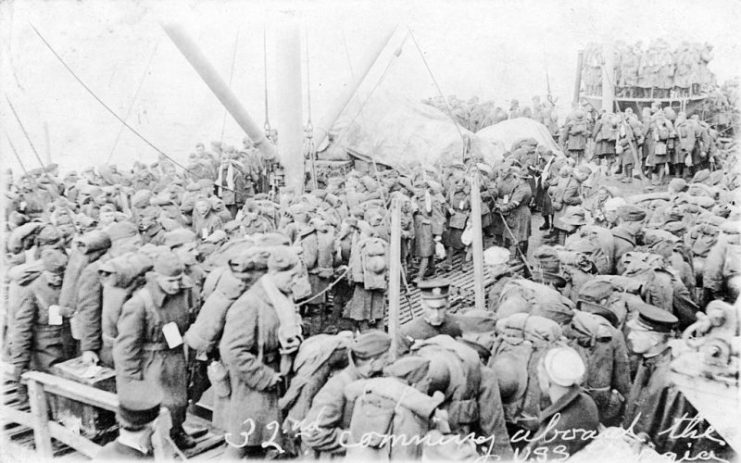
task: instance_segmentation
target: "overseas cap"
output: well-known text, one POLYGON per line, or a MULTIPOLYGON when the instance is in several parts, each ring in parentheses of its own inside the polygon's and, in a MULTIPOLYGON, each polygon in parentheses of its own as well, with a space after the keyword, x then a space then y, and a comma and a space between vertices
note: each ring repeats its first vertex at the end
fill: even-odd
POLYGON ((638 316, 631 324, 631 328, 666 333, 670 333, 678 324, 678 318, 667 311, 649 304, 638 302, 638 316))
POLYGON ((144 381, 128 380, 122 380, 117 386, 117 392, 119 400, 118 418, 124 426, 137 427, 141 427, 152 422, 158 417, 159 413, 162 396, 159 388, 152 388, 150 384, 144 381))
POLYGON ((162 276, 173 277, 183 274, 184 270, 184 266, 180 259, 172 251, 166 250, 168 251, 163 251, 157 254, 154 260, 154 271, 162 276))
POLYGON ((54 249, 44 249, 41 254, 41 258, 44 270, 53 273, 59 274, 64 273, 67 262, 67 258, 65 254, 58 250, 54 249))
POLYGON ((300 263, 300 259, 297 252, 289 246, 280 246, 273 249, 267 263, 269 271, 284 271, 294 267, 300 263))
POLYGON ((629 204, 618 208, 618 213, 621 220, 626 221, 639 221, 644 220, 646 216, 646 212, 642 209, 636 206, 629 204))
POLYGON ((544 358, 543 364, 546 372, 551 381, 556 384, 564 387, 568 387, 580 384, 586 371, 586 368, 582 359, 576 351, 569 347, 557 347, 548 351, 544 358))
POLYGON ((123 239, 130 238, 139 235, 139 231, 135 224, 129 221, 124 221, 120 222, 116 222, 111 224, 105 228, 105 232, 113 242, 123 239))
POLYGON ((188 229, 184 228, 179 228, 165 233, 164 238, 164 245, 172 248, 189 243, 196 241, 196 236, 194 232, 188 229))
POLYGON ((353 354, 360 359, 366 359, 378 356, 388 351, 391 344, 391 339, 387 334, 379 330, 371 330, 358 336, 351 345, 350 348, 353 354))

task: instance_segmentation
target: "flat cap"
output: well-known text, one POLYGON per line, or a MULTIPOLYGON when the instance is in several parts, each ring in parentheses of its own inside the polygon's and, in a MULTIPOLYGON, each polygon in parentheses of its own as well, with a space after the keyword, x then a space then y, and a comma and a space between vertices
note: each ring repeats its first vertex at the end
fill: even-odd
POLYGON ((107 249, 111 247, 111 239, 105 232, 98 230, 93 230, 86 233, 79 239, 79 248, 86 254, 107 249))
POLYGON ((411 385, 421 381, 428 375, 430 364, 430 360, 415 356, 406 356, 398 359, 383 369, 384 376, 399 378, 411 385))
POLYGON ((636 302, 638 314, 636 318, 629 323, 629 326, 634 329, 640 329, 665 333, 670 333, 678 324, 678 318, 668 311, 646 303, 636 302))
POLYGON ((418 287, 420 291, 421 298, 426 300, 435 299, 447 299, 450 286, 450 281, 446 279, 435 279, 431 280, 423 280, 419 282, 418 287))
POLYGON ((645 211, 639 207, 629 204, 623 206, 618 208, 618 214, 621 220, 626 221, 640 221, 645 219, 646 215, 645 211))
POLYGON ((52 245, 57 243, 61 240, 62 236, 58 229, 51 224, 47 224, 40 230, 37 236, 37 240, 40 245, 52 245))
POLYGON ((59 274, 64 273, 67 262, 67 256, 62 252, 56 249, 51 249, 47 248, 42 251, 41 258, 44 270, 53 273, 59 274))
POLYGON ((565 211, 563 215, 560 217, 560 221, 569 225, 574 226, 581 226, 586 225, 586 210, 579 206, 568 206, 565 211))
POLYGON ((271 254, 270 250, 264 247, 254 246, 229 259, 228 262, 231 271, 236 274, 242 274, 250 271, 261 270, 266 270, 268 267, 268 261, 271 254))
POLYGON ((391 338, 385 333, 379 330, 370 330, 358 336, 353 342, 350 347, 353 354, 360 359, 367 359, 381 355, 389 350, 391 343, 391 338))
POLYGON ((183 274, 184 270, 184 266, 179 257, 170 250, 158 252, 154 261, 154 271, 159 274, 168 277, 175 277, 183 274))
POLYGON ((118 418, 125 427, 139 428, 154 421, 159 416, 162 394, 159 388, 152 388, 150 383, 143 381, 121 379, 117 385, 117 393, 119 401, 118 414, 118 418))

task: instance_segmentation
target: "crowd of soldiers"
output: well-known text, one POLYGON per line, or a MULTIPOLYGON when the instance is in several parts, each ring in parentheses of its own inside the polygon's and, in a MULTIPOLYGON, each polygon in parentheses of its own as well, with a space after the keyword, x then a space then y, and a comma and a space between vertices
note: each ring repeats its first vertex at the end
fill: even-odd
POLYGON ((622 174, 622 181, 630 183, 637 175, 651 177, 652 186, 664 185, 673 177, 688 180, 699 171, 719 169, 719 159, 722 155, 718 130, 701 119, 698 113, 677 112, 670 106, 661 107, 657 102, 645 108, 640 116, 634 113, 632 108, 627 108, 622 112, 615 113, 604 111, 598 113, 589 103, 570 113, 560 131, 559 138, 562 149, 577 165, 588 159, 599 165, 603 175, 622 174))
MULTIPOLYGON (((120 437, 103 450, 105 457, 151 456, 151 427, 162 405, 172 416, 170 438, 182 450, 195 445, 183 426, 187 409, 212 388, 213 426, 226 431, 225 457, 329 457, 410 459, 541 458, 562 459, 586 447, 604 427, 618 427, 661 452, 712 451, 727 458, 730 450, 704 420, 701 439, 666 432, 678 412, 698 414, 669 381, 670 341, 712 309, 734 312, 741 274, 741 215, 734 196, 739 190, 737 157, 718 158, 716 170, 697 170, 689 181, 675 177, 666 191, 626 197, 602 183, 599 169, 581 162, 573 125, 583 123, 582 138, 590 134, 583 114, 576 114, 564 130, 568 156, 556 155, 529 138, 515 145, 502 164, 493 167, 472 155, 462 163, 417 168, 407 175, 363 165, 349 172, 331 173, 310 192, 278 186, 279 173, 246 141, 241 151, 214 143, 208 152, 200 143, 183 171, 165 156, 150 166, 138 163, 130 170, 107 166, 61 175, 54 164, 15 179, 7 172, 6 204, 4 356, 18 382, 27 370, 51 371, 56 363, 74 358, 115 369, 119 400, 120 437), (419 288, 422 313, 391 338, 386 330, 390 227, 389 208, 392 201, 401 207, 402 275, 419 288), (452 283, 441 276, 472 259, 471 184, 479 184, 487 281, 486 310, 451 306, 452 283), (532 237, 533 217, 542 214, 548 241, 544 245, 532 237)), ((663 142, 664 112, 658 110, 644 139, 654 147, 663 142)), ((612 151, 633 124, 626 115, 625 124, 612 125, 612 151)), ((699 135, 695 140, 708 163, 708 151, 699 135)))
POLYGON ((554 103, 549 97, 547 103, 542 102, 540 96, 532 96, 532 106, 521 107, 518 99, 512 99, 507 110, 495 104, 493 100, 480 102, 478 97, 473 97, 466 102, 451 94, 447 99, 441 96, 430 98, 423 102, 436 108, 446 114, 450 114, 460 126, 474 133, 480 130, 506 120, 524 117, 536 120, 548 127, 552 135, 556 135, 558 131, 558 117, 554 103))
MULTIPOLYGON (((649 44, 647 49, 643 49, 643 43, 639 41, 632 45, 620 41, 616 42, 613 51, 613 78, 612 83, 615 88, 616 96, 632 98, 684 98, 704 94, 716 83, 714 74, 709 70, 708 65, 713 58, 713 46, 707 43, 703 44, 684 41, 673 49, 665 39, 656 39, 649 44)), ((602 46, 592 43, 584 51, 584 65, 582 74, 585 90, 588 95, 601 95, 603 79, 603 68, 606 62, 602 46)))

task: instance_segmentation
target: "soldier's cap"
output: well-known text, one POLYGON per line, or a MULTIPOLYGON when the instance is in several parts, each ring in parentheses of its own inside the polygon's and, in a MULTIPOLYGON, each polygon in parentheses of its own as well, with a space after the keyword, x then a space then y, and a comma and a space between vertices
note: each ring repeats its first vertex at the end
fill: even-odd
POLYGON ((548 285, 552 285, 557 288, 563 288, 566 286, 567 282, 564 277, 557 273, 558 272, 543 270, 538 270, 534 269, 532 274, 532 278, 535 282, 548 285))
POLYGON ((677 193, 685 191, 687 188, 687 183, 684 179, 678 178, 674 178, 669 182, 668 187, 668 191, 677 193))
POLYGON ((672 221, 664 225, 663 229, 668 232, 681 237, 686 230, 686 226, 683 222, 677 221, 672 221))
POLYGON ((606 191, 611 198, 617 197, 619 193, 617 189, 611 186, 607 185, 601 185, 598 190, 602 190, 606 191))
POLYGON ((626 205, 626 201, 624 198, 617 196, 619 197, 615 197, 607 199, 604 204, 604 209, 607 211, 617 211, 622 206, 626 205))
POLYGON ((290 214, 294 215, 301 214, 305 214, 308 212, 308 208, 306 204, 304 203, 295 203, 290 206, 289 209, 290 214))
POLYGON ((220 229, 219 230, 215 230, 214 232, 207 236, 204 242, 209 243, 219 243, 228 239, 228 237, 225 231, 220 229))
POLYGON ((104 229, 104 232, 108 235, 112 242, 115 242, 120 240, 134 237, 139 235, 139 231, 135 224, 129 221, 124 221, 120 222, 116 222, 111 224, 104 229))
POLYGON ((162 394, 159 388, 152 388, 150 383, 143 381, 120 379, 117 385, 117 392, 119 403, 117 417, 124 427, 138 429, 154 421, 159 415, 162 398, 162 394))
POLYGON ((451 163, 449 166, 450 169, 466 171, 466 165, 460 162, 453 162, 455 163, 451 163))
POLYGON ((294 267, 300 263, 300 259, 298 254, 292 247, 286 246, 277 246, 271 250, 270 256, 268 260, 268 269, 271 271, 285 271, 294 267))
POLYGON ((158 252, 154 260, 154 272, 166 277, 174 277, 181 276, 184 272, 184 265, 177 255, 168 250, 163 250, 158 252))
POLYGON ((608 321, 612 326, 617 328, 619 324, 619 320, 616 314, 608 308, 597 303, 582 299, 578 299, 576 305, 577 309, 581 311, 602 317, 608 321))
POLYGON ((637 308, 638 316, 629 322, 629 328, 634 329, 645 330, 663 333, 669 333, 673 331, 679 323, 678 318, 668 311, 646 303, 637 302, 637 308))
POLYGON ((289 238, 285 235, 281 233, 277 232, 269 232, 262 234, 257 234, 253 235, 254 241, 256 246, 270 247, 273 246, 288 246, 290 242, 289 238))
POLYGON ((484 163, 477 163, 476 166, 478 170, 484 173, 488 176, 492 176, 493 174, 493 169, 488 165, 484 163))
POLYGON ((580 173, 587 175, 590 175, 592 172, 591 168, 588 166, 584 164, 581 165, 575 169, 575 172, 580 173))
POLYGON ((139 190, 132 196, 131 201, 132 207, 141 208, 146 207, 149 203, 152 193, 150 190, 145 189, 139 190))
POLYGON ((231 270, 238 278, 243 277, 245 278, 251 276, 248 272, 267 270, 268 266, 268 261, 270 257, 270 250, 264 247, 254 246, 229 259, 228 263, 231 270))
POLYGON ((238 230, 241 225, 240 221, 235 220, 231 220, 231 221, 225 223, 224 226, 224 231, 227 233, 231 233, 237 230, 238 230))
POLYGON ((625 206, 619 207, 617 211, 619 216, 621 220, 626 221, 640 221, 644 220, 646 216, 646 212, 641 208, 630 204, 626 204, 625 206))
POLYGON ((39 232, 37 236, 37 240, 39 245, 44 246, 49 245, 53 245, 57 243, 61 240, 62 236, 58 229, 50 224, 46 224, 39 232))
POLYGON ((178 246, 184 245, 188 243, 194 243, 196 240, 196 234, 192 231, 188 229, 184 228, 181 228, 166 232, 164 236, 164 245, 172 249, 178 246))
POLYGON ((710 172, 707 168, 702 170, 698 171, 693 177, 690 182, 691 183, 702 183, 709 179, 710 177, 710 172))
POLYGON ((173 200, 167 195, 162 193, 150 199, 150 204, 154 206, 159 206, 174 205, 174 204, 173 200))
POLYGON ((86 254, 107 249, 111 247, 111 239, 105 232, 98 230, 91 230, 78 239, 78 246, 81 251, 86 254))
POLYGON ((586 213, 585 209, 579 206, 568 206, 564 212, 563 216, 560 217, 560 221, 568 225, 575 226, 581 226, 586 225, 586 213))
POLYGON ((484 261, 485 265, 492 266, 500 265, 505 264, 510 260, 510 251, 505 248, 496 246, 492 246, 484 251, 484 261))
POLYGON ((450 285, 450 281, 446 279, 434 279, 430 280, 423 280, 419 282, 418 286, 421 298, 425 300, 430 300, 447 299, 448 297, 450 285))
POLYGON ((67 262, 67 256, 62 252, 56 249, 47 248, 42 251, 41 258, 44 270, 51 273, 60 274, 64 273, 67 262))
POLYGON ((407 384, 412 385, 421 381, 428 376, 430 364, 430 360, 415 356, 406 356, 400 358, 383 368, 383 372, 384 376, 398 378, 404 380, 407 384))
POLYGON ((355 338, 350 347, 351 350, 354 356, 360 359, 368 359, 379 356, 389 350, 391 343, 391 338, 385 333, 379 330, 369 330, 355 338))
POLYGON ((199 183, 191 182, 185 186, 186 191, 193 192, 200 190, 200 186, 197 184, 199 183))
POLYGON ((550 349, 543 358, 543 366, 551 382, 563 387, 569 387, 580 384, 586 371, 586 367, 580 355, 573 348, 564 346, 550 349))
POLYGON ((458 324, 464 334, 470 333, 472 334, 476 334, 492 332, 496 330, 496 315, 493 311, 478 309, 472 309, 464 312, 453 315, 451 316, 458 324))

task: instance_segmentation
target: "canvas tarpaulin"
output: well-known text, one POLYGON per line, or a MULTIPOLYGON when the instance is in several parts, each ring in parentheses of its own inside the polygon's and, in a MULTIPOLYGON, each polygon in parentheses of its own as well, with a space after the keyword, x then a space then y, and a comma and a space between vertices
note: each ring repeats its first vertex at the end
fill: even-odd
POLYGON ((376 162, 403 170, 415 165, 430 166, 437 163, 446 164, 463 161, 464 143, 468 145, 468 152, 472 155, 481 155, 488 164, 495 165, 501 162, 504 145, 493 143, 461 127, 457 127, 448 115, 429 105, 387 92, 378 91, 361 107, 360 98, 355 98, 333 126, 334 142, 322 157, 326 159, 347 159, 347 152, 351 151, 371 158, 376 162))
POLYGON ((557 154, 563 154, 560 148, 553 139, 546 126, 532 119, 526 118, 516 118, 500 122, 494 125, 480 130, 476 135, 494 144, 498 144, 505 147, 505 149, 511 151, 513 144, 526 138, 534 138, 539 144, 544 146, 557 154))

